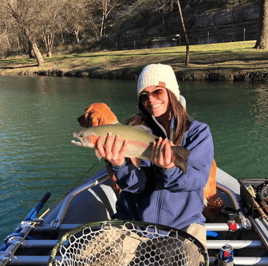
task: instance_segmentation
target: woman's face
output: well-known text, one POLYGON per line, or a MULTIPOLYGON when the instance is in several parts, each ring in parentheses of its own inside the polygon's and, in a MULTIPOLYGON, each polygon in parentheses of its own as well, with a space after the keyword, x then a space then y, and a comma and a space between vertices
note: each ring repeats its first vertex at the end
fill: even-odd
POLYGON ((169 103, 170 103, 168 95, 167 90, 163 88, 154 86, 152 86, 145 88, 140 94, 140 99, 142 99, 142 103, 146 111, 155 117, 159 117, 165 113, 169 110, 169 103), (144 97, 141 97, 141 95, 143 95, 144 94, 148 95, 144 97))

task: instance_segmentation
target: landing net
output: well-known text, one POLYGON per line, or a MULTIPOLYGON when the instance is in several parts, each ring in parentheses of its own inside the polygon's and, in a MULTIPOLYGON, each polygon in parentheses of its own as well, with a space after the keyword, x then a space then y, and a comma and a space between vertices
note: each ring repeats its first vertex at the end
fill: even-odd
POLYGON ((173 266, 194 266, 209 265, 207 252, 199 241, 192 236, 182 231, 164 226, 139 222, 117 221, 91 223, 77 228, 71 231, 62 237, 54 248, 51 254, 49 264, 51 266, 69 265, 76 266, 143 266, 147 265, 158 266, 162 265, 173 266))

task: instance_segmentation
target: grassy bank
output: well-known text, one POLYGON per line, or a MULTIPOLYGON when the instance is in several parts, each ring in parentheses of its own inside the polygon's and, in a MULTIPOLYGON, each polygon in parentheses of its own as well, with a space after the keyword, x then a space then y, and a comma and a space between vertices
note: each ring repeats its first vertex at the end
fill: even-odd
POLYGON ((190 66, 186 68, 184 64, 185 58, 185 46, 163 48, 120 51, 104 51, 91 53, 87 52, 80 53, 55 55, 50 58, 45 58, 45 64, 39 68, 36 64, 36 60, 27 58, 26 56, 13 58, 1 59, 0 64, 0 75, 36 75, 59 76, 73 76, 116 79, 136 79, 144 65, 152 63, 159 63, 170 64, 175 71, 179 80, 211 80, 234 81, 261 81, 268 82, 268 51, 253 49, 255 41, 214 44, 196 45, 190 46, 190 66))

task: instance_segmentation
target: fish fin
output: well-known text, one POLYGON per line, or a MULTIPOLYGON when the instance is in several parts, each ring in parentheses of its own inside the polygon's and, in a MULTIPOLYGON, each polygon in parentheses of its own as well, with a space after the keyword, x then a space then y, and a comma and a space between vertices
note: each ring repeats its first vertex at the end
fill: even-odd
POLYGON ((136 166, 140 171, 141 163, 141 159, 134 157, 130 157, 130 159, 133 165, 136 166))
POLYGON ((180 168, 183 172, 185 174, 187 174, 187 162, 186 161, 184 162, 176 161, 174 162, 176 166, 180 168))
POLYGON ((102 157, 98 151, 96 149, 95 152, 96 155, 99 160, 99 162, 102 158, 102 157))
POLYGON ((184 172, 185 175, 187 172, 187 162, 190 152, 190 151, 180 146, 172 146, 171 148, 173 152, 172 157, 172 162, 184 172))
POLYGON ((191 152, 183 147, 179 146, 172 146, 171 148, 173 152, 175 155, 179 155, 181 157, 185 160, 187 161, 190 153, 191 152))
POLYGON ((133 126, 136 128, 146 132, 151 132, 152 131, 149 127, 142 125, 136 125, 138 126, 133 126))

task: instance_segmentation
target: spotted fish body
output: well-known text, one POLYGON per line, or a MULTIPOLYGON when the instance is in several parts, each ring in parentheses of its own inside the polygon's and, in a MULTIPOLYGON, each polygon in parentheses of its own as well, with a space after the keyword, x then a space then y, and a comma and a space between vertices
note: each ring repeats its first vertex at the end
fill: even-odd
MULTIPOLYGON (((158 137, 149 133, 148 131, 149 129, 143 126, 131 127, 133 126, 121 125, 116 124, 114 125, 107 125, 92 127, 76 132, 72 134, 73 137, 78 139, 78 141, 72 141, 73 144, 84 147, 91 148, 95 148, 96 142, 100 135, 105 139, 108 133, 110 132, 114 138, 117 135, 119 135, 122 143, 122 145, 124 140, 127 140, 127 146, 125 156, 130 158, 133 157, 137 158, 142 159, 150 160, 153 146, 153 142, 158 140, 158 137)), ((184 148, 179 146, 172 146, 172 160, 175 165, 183 170, 185 174, 187 171, 187 160, 190 152, 184 148)))

